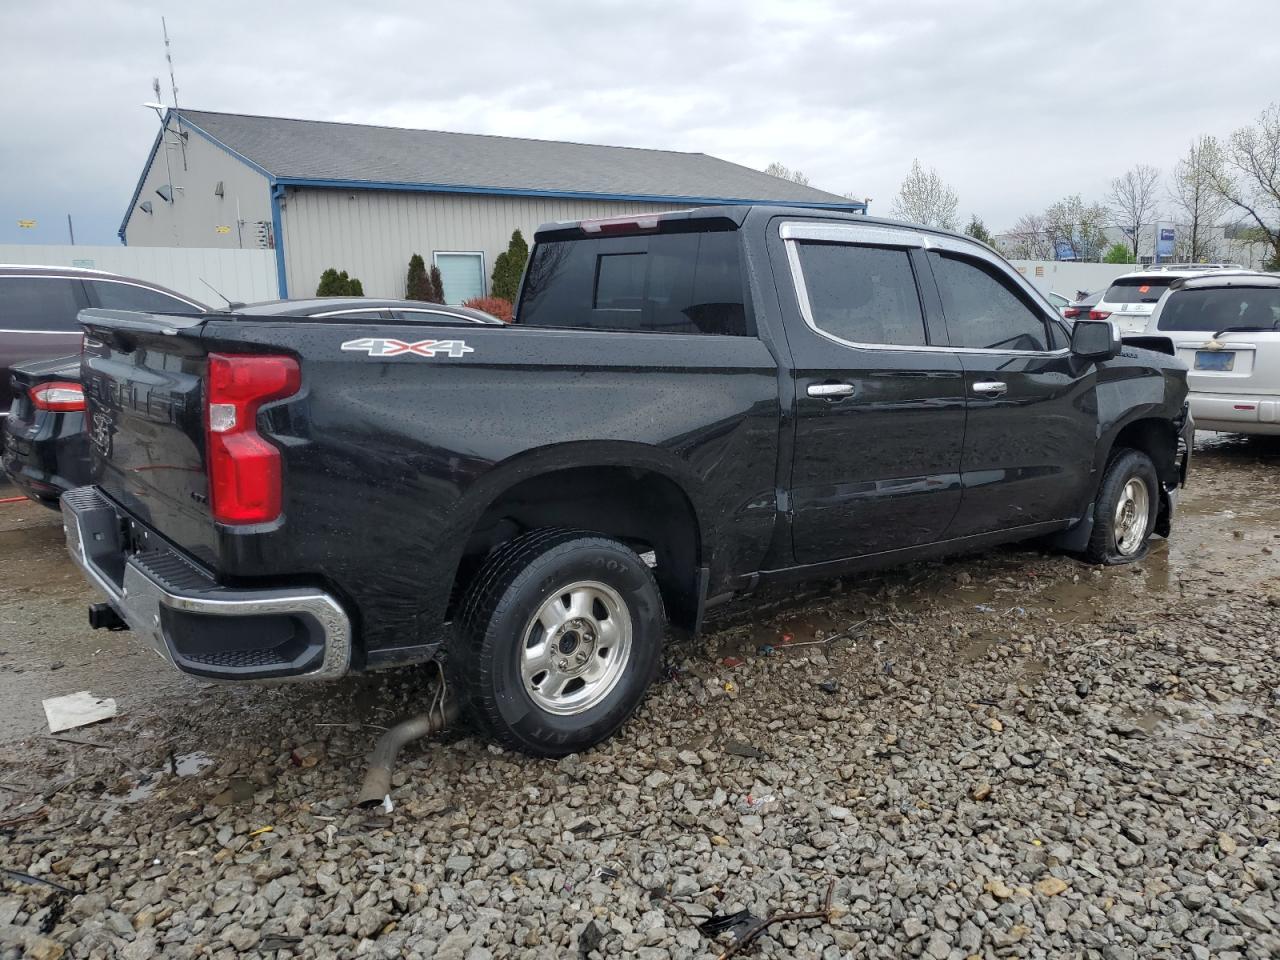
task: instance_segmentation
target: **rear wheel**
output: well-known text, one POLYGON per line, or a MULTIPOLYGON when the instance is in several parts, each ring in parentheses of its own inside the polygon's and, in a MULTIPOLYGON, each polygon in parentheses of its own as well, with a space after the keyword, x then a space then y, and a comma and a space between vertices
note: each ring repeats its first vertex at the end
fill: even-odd
POLYGON ((1109 462, 1095 503, 1094 526, 1086 553, 1089 560, 1096 563, 1117 564, 1133 562, 1146 554, 1150 537, 1155 527, 1159 502, 1158 481, 1154 466, 1146 454, 1131 448, 1115 452, 1109 462))
POLYGON ((617 541, 581 531, 540 530, 501 546, 485 563, 464 600, 458 646, 450 655, 451 672, 477 725, 501 744, 536 756, 560 756, 585 749, 613 735, 642 700, 660 664, 664 622, 660 593, 649 569, 636 553, 617 541))

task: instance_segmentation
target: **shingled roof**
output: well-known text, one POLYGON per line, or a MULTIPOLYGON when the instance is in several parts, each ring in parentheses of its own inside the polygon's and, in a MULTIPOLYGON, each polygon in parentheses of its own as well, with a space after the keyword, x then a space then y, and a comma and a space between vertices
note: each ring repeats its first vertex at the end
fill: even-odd
POLYGON ((758 201, 860 207, 855 201, 700 153, 613 146, 200 111, 182 109, 179 116, 280 182, 317 181, 356 185, 464 188, 468 190, 630 198, 758 201))

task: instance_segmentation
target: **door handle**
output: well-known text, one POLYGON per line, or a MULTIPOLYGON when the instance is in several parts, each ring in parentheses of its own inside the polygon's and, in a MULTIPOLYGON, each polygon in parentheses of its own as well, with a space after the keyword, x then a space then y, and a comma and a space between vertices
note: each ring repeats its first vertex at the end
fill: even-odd
POLYGON ((980 381, 972 384, 972 388, 973 392, 981 395, 994 397, 1001 396, 1007 393, 1008 388, 1006 382, 996 381, 980 381))
POLYGON ((810 384, 807 388, 807 393, 809 397, 833 400, 852 395, 855 391, 854 385, 849 383, 823 383, 819 384, 810 384))

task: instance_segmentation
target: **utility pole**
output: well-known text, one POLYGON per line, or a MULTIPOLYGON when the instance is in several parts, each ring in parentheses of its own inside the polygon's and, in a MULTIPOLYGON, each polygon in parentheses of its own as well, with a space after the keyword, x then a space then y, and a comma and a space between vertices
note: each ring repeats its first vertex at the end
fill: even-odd
POLYGON ((70 245, 75 245, 74 232, 72 218, 70 212, 67 215, 67 223, 70 241, 70 245))

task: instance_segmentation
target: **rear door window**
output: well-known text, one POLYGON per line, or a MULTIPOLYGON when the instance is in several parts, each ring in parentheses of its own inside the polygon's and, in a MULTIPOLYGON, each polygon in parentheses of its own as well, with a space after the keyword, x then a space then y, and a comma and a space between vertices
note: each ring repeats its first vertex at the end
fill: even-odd
POLYGON ((813 322, 820 331, 854 344, 917 346, 927 344, 924 316, 908 250, 903 249, 806 241, 798 243, 798 251, 813 322))
POLYGON ((86 280, 94 305, 102 308, 157 313, 190 313, 201 312, 189 303, 171 295, 138 284, 99 280, 86 280))
POLYGON ((1049 329, 1043 316, 1022 293, 1013 286, 1011 279, 1002 275, 995 266, 979 260, 949 253, 933 251, 930 256, 952 346, 978 349, 1024 351, 1045 351, 1051 343, 1049 329))
POLYGON ((1175 278, 1171 277, 1135 277, 1119 279, 1113 282, 1102 299, 1109 303, 1116 304, 1155 304, 1168 288, 1175 278))
POLYGON ((1171 293, 1161 310, 1157 326, 1160 330, 1214 332, 1230 328, 1249 328, 1264 331, 1280 330, 1280 288, 1236 287, 1226 288, 1181 290, 1171 293))
POLYGON ((79 310, 86 306, 80 281, 72 278, 11 276, 0 278, 0 329, 58 332, 80 332, 76 317, 79 310))
POLYGON ((516 323, 532 326, 738 336, 753 335, 745 311, 737 234, 729 230, 543 242, 535 246, 525 278, 516 323))

